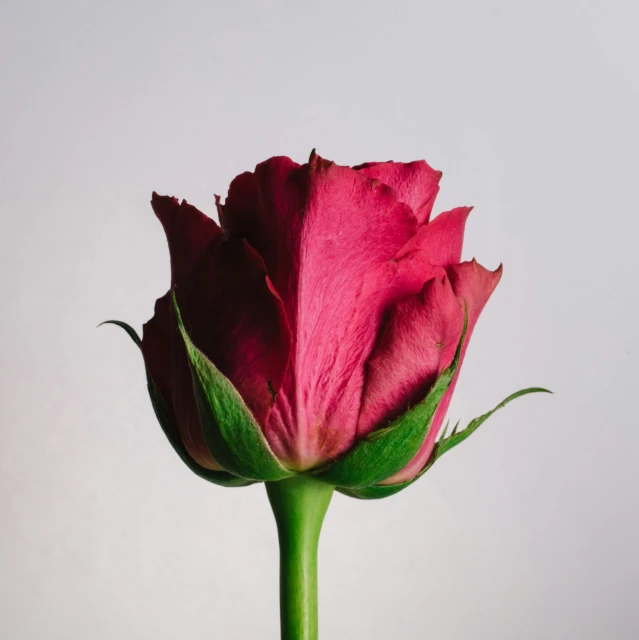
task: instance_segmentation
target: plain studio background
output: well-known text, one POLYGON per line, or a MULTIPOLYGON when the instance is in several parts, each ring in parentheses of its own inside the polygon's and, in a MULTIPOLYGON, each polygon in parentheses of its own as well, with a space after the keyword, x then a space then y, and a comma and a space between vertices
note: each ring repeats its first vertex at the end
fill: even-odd
POLYGON ((4 2, 0 10, 0 259, 2 270, 0 441, 0 636, 11 640, 278 638, 277 548, 275 527, 262 486, 228 490, 209 485, 184 468, 157 425, 147 396, 141 356, 117 327, 95 328, 104 318, 124 319, 139 329, 170 282, 166 239, 148 204, 152 190, 183 197, 210 214, 233 177, 271 155, 286 154, 303 163, 312 148, 341 164, 423 158, 445 173, 436 210, 474 203, 464 253, 493 268, 503 261, 505 274, 474 335, 449 416, 467 422, 522 386, 544 385, 557 395, 524 397, 500 412, 410 489, 386 501, 362 503, 336 494, 325 523, 320 551, 320 631, 324 639, 634 639, 639 635, 636 489, 638 478, 637 385, 637 223, 639 9, 632 2, 236 2, 4 2))

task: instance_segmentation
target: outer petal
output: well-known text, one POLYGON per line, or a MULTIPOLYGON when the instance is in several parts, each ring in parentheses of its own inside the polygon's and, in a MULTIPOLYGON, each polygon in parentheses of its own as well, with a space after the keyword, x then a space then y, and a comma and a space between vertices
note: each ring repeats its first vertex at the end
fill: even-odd
POLYGON ((266 435, 276 454, 295 468, 305 469, 335 457, 350 447, 355 439, 365 360, 370 352, 380 323, 386 274, 381 269, 416 232, 417 222, 409 207, 397 201, 393 189, 366 178, 360 173, 313 156, 308 164, 300 167, 286 158, 274 158, 258 166, 254 174, 244 174, 234 181, 222 211, 222 219, 226 234, 245 236, 263 257, 272 280, 283 301, 294 338, 290 366, 267 425, 266 435))
POLYGON ((172 316, 171 292, 156 301, 154 316, 143 327, 142 351, 146 366, 161 394, 171 415, 171 422, 177 426, 182 441, 187 451, 194 461, 209 470, 222 470, 210 454, 203 438, 191 383, 191 375, 183 348, 177 341, 178 337, 172 316))
POLYGON ((358 427, 358 438, 362 438, 375 429, 383 427, 424 397, 441 372, 451 363, 462 332, 464 317, 462 308, 446 275, 429 280, 419 294, 410 296, 395 306, 385 323, 367 367, 366 380, 358 427))
POLYGON ((461 354, 460 364, 450 386, 439 405, 433 419, 424 443, 415 458, 401 471, 386 480, 381 484, 394 484, 410 480, 420 471, 430 456, 443 421, 447 412, 454 390, 461 366, 472 332, 481 312, 501 278, 502 272, 501 266, 493 272, 486 269, 473 260, 446 268, 454 292, 460 301, 465 301, 468 311, 468 323, 467 336, 461 354))
POLYGON ((417 232, 402 249, 397 257, 399 258, 414 250, 424 255, 430 263, 446 267, 460 262, 466 222, 472 207, 459 207, 440 214, 427 224, 422 225, 417 232))
MULTIPOLYGON (((277 391, 282 383, 290 351, 290 334, 282 302, 269 281, 263 261, 244 240, 226 240, 217 224, 192 206, 154 194, 153 206, 166 231, 171 256, 172 278, 186 327, 195 344, 235 386, 261 425, 266 423, 277 391)), ((144 326, 143 353, 152 376, 168 400, 187 451, 198 463, 207 468, 218 468, 206 447, 202 434, 193 390, 191 374, 182 339, 178 332, 168 293, 157 302, 155 317, 144 326)))
POLYGON ((437 194, 442 173, 433 169, 424 160, 407 163, 389 162, 366 163, 352 168, 369 178, 376 179, 394 189, 398 200, 409 205, 416 216, 420 224, 428 221, 437 194))
POLYGON ((188 285, 176 290, 177 299, 188 334, 194 343, 234 385, 260 424, 265 426, 274 401, 274 397, 281 387, 290 353, 290 334, 282 302, 270 285, 263 262, 254 250, 243 240, 221 240, 211 245, 196 268, 188 285))
POLYGON ((171 259, 172 284, 179 286, 187 282, 191 274, 210 242, 221 236, 221 231, 217 223, 184 200, 180 203, 175 197, 161 196, 153 192, 151 203, 154 211, 164 228, 169 246, 171 259))

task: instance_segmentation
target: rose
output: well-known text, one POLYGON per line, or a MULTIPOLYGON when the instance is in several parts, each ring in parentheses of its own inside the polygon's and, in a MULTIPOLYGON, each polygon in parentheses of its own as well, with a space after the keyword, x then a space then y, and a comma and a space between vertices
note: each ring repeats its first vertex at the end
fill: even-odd
MULTIPOLYGON (((471 208, 459 207, 430 218, 441 175, 423 161, 369 163, 350 168, 329 162, 312 153, 308 163, 300 166, 284 156, 272 158, 234 179, 224 204, 216 197, 221 226, 186 202, 153 193, 152 206, 166 233, 171 257, 171 289, 157 301, 153 318, 145 324, 141 343, 153 406, 169 440, 192 470, 214 483, 235 487, 265 480, 278 523, 282 548, 314 526, 317 534, 333 488, 358 498, 381 498, 407 487, 444 453, 472 433, 492 412, 474 420, 467 429, 437 440, 475 323, 501 277, 502 267, 490 272, 475 261, 461 262, 464 227, 471 208), (300 513, 301 520, 289 521, 291 512, 300 513)), ((498 408, 515 397, 542 389, 526 389, 507 398, 498 408)), ((282 585, 283 607, 286 593, 301 589, 282 585)), ((127 325, 118 322, 138 341, 137 334, 127 325)), ((282 610, 283 625, 293 615, 282 610)))

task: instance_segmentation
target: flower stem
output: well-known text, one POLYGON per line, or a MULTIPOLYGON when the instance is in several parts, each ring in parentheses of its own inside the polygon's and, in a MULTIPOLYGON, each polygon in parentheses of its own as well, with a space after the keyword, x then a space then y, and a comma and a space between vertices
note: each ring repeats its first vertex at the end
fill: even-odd
POLYGON ((280 606, 281 636, 282 640, 318 640, 317 571, 317 554, 320 530, 335 487, 307 478, 298 477, 275 482, 266 482, 266 489, 277 524, 280 552, 280 606))

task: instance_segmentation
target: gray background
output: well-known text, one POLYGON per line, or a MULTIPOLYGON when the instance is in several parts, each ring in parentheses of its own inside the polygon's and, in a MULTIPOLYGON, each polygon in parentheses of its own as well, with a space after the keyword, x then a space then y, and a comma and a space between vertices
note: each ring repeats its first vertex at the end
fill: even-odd
POLYGON ((312 148, 343 165, 371 160, 424 158, 445 174, 436 210, 474 203, 464 253, 493 268, 503 260, 505 275, 476 330, 450 414, 468 421, 520 387, 542 384, 557 395, 527 397, 506 408, 409 490, 387 501, 367 503, 336 496, 328 514, 321 543, 321 630, 323 638, 552 639, 631 639, 639 636, 636 490, 637 482, 637 198, 639 86, 636 2, 524 2, 16 2, 0 4, 1 387, 0 392, 0 637, 10 639, 139 639, 276 638, 278 634, 276 537, 263 486, 224 491, 189 474, 165 441, 147 399, 141 358, 123 332, 96 324, 114 316, 140 327, 169 283, 169 262, 164 236, 148 205, 152 190, 184 197, 208 212, 236 174, 272 155, 286 154, 303 163, 312 148))

